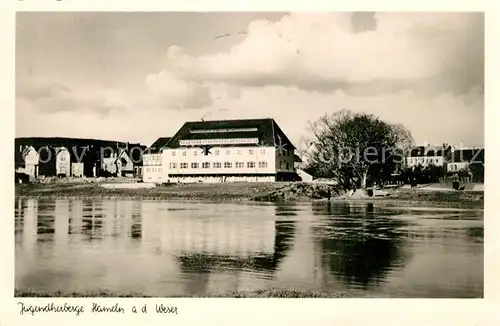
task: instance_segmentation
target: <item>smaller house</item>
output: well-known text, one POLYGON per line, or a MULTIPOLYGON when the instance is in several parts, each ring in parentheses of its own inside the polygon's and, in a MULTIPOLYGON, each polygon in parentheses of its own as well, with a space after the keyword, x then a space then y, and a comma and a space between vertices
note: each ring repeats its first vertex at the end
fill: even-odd
POLYGON ((130 156, 129 157, 129 152, 127 149, 121 148, 118 150, 118 154, 116 158, 117 174, 118 176, 129 177, 133 177, 134 175, 134 164, 130 156))
POLYGON ((39 159, 40 158, 38 150, 35 147, 31 146, 26 146, 28 147, 23 147, 22 151, 22 155, 24 162, 24 173, 25 173, 30 176, 30 179, 33 179, 39 176, 39 165, 40 164, 39 159))
POLYGON ((147 149, 145 148, 147 147, 142 145, 138 143, 136 144, 128 144, 127 153, 131 160, 133 164, 133 177, 140 178, 142 178, 143 172, 143 152, 147 149))
POLYGON ((94 175, 92 170, 93 166, 93 162, 91 161, 90 152, 90 147, 88 146, 81 147, 73 146, 70 151, 71 171, 71 176, 76 177, 93 177, 94 175))
POLYGON ((55 159, 55 165, 56 171, 55 175, 59 177, 70 177, 71 175, 71 158, 70 151, 65 147, 56 147, 55 149, 54 147, 55 159))
POLYGON ((453 151, 452 156, 450 161, 447 165, 447 169, 448 173, 458 172, 467 170, 470 165, 474 163, 478 163, 479 164, 484 165, 484 148, 467 148, 465 149, 457 149, 453 151))

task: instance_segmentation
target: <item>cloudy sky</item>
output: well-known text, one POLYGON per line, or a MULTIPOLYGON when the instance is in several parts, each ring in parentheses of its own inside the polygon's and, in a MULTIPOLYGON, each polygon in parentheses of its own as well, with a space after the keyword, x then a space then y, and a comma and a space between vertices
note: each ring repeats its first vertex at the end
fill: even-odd
POLYGON ((188 120, 273 117, 296 144, 307 132, 308 122, 326 113, 342 109, 372 113, 389 122, 401 123, 411 130, 416 143, 447 143, 481 146, 484 142, 484 21, 483 14, 449 13, 151 13, 25 13, 17 13, 16 58, 16 136, 48 136, 85 137, 140 142, 148 145, 160 136, 171 136, 188 120))

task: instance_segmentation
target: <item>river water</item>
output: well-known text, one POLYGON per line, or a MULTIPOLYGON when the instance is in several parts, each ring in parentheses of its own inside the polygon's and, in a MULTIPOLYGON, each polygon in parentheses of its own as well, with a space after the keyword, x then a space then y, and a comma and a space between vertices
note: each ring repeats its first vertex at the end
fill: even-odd
POLYGON ((56 291, 85 293, 105 290, 121 294, 134 293, 152 296, 196 296, 275 288, 306 290, 327 293, 343 291, 377 297, 483 297, 483 208, 463 208, 382 202, 287 203, 283 204, 259 203, 170 202, 143 200, 53 200, 15 199, 15 288, 21 291, 52 292, 56 291))

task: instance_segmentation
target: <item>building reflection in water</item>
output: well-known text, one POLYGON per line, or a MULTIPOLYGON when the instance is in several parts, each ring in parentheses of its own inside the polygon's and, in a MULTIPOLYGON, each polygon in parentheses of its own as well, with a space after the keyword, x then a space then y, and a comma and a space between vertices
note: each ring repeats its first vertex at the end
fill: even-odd
POLYGON ((402 221, 389 218, 387 211, 382 215, 378 215, 373 203, 359 203, 355 204, 342 202, 343 203, 329 203, 325 205, 318 205, 313 208, 313 214, 323 216, 321 225, 314 230, 318 242, 322 252, 321 259, 322 263, 334 277, 341 280, 348 286, 360 286, 365 288, 371 285, 376 285, 383 281, 389 271, 393 266, 404 263, 406 259, 403 249, 402 237, 398 229, 406 224, 402 221))
MULTIPOLYGON (((290 249, 295 230, 293 221, 261 219, 257 218, 255 213, 242 216, 217 216, 217 212, 207 212, 208 215, 190 218, 183 216, 171 217, 170 222, 170 229, 175 231, 171 245, 185 282, 185 292, 190 295, 197 295, 206 294, 213 283, 223 282, 225 290, 237 291, 242 285, 242 273, 260 273, 262 278, 272 279, 274 273, 290 249), (226 274, 222 279, 221 274, 226 274)), ((276 215, 287 210, 275 207, 276 215)), ((274 206, 269 206, 262 209, 271 210, 274 206)))

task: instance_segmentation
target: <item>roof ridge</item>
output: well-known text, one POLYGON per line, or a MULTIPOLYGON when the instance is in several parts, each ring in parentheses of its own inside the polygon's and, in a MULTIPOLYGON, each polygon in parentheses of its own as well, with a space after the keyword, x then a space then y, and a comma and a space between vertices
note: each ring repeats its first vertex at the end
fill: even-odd
POLYGON ((275 130, 275 121, 274 119, 270 119, 271 121, 272 128, 272 132, 273 138, 272 136, 273 141, 273 145, 276 149, 276 142, 275 135, 276 137, 275 130))

